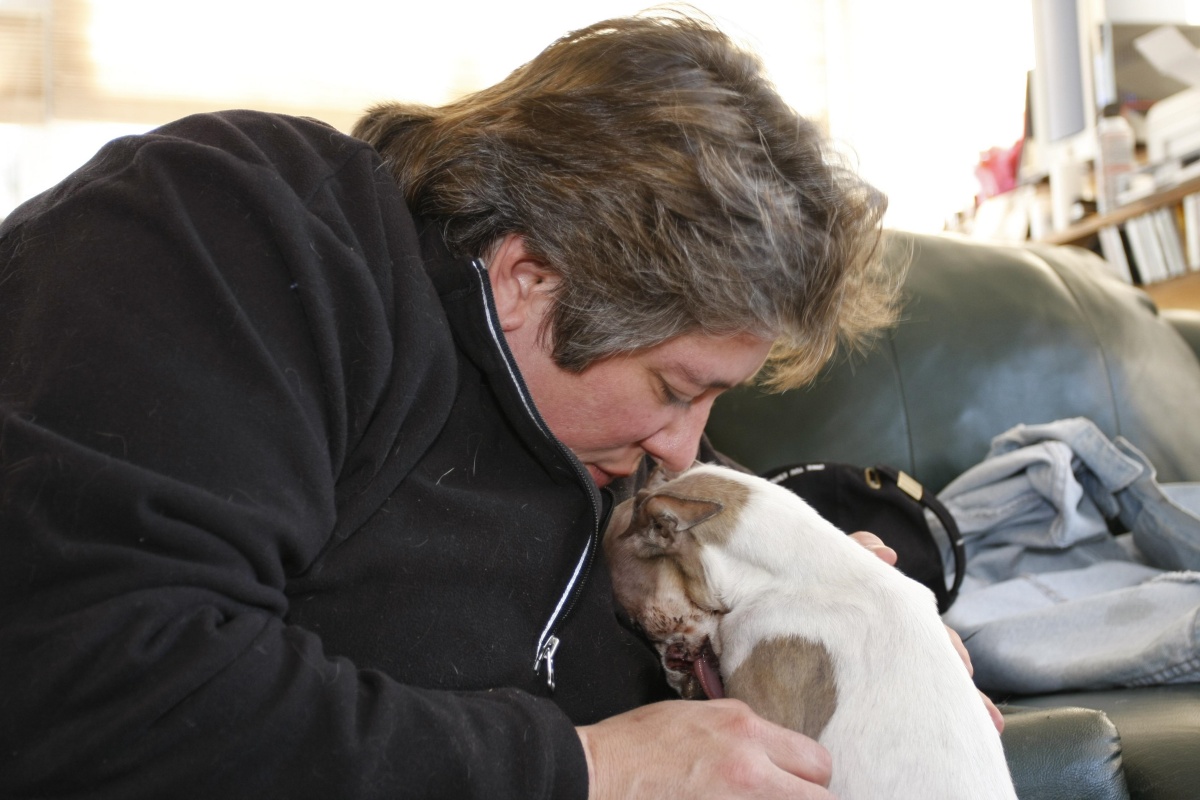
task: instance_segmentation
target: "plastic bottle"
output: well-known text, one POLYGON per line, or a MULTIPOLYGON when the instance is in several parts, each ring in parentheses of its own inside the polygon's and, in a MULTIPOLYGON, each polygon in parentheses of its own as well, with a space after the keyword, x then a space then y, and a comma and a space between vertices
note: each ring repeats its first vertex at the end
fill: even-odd
POLYGON ((1129 122, 1120 114, 1117 106, 1113 105, 1106 108, 1103 116, 1096 123, 1095 187, 1098 212, 1103 213, 1117 208, 1119 194, 1127 188, 1135 166, 1135 135, 1129 122))

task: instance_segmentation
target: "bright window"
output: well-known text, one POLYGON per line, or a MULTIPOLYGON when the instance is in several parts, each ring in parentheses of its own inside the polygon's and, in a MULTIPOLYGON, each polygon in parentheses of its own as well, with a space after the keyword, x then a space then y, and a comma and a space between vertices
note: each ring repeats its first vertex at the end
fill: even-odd
MULTIPOLYGON (((617 0, 529 0, 410 3, 393 0, 204 0, 0 0, 0 218, 18 202, 55 183, 114 135, 141 131, 195 111, 244 106, 314 116, 347 131, 365 106, 388 99, 438 103, 497 81, 561 33, 608 17, 634 13, 652 3, 617 0)), ((837 139, 856 154, 863 173, 890 195, 889 225, 936 230, 945 216, 971 202, 977 153, 994 145, 1009 146, 1020 133, 1025 71, 1031 56, 1028 7, 1008 1, 909 0, 693 0, 697 6, 762 55, 780 92, 801 112, 828 122, 837 139)))

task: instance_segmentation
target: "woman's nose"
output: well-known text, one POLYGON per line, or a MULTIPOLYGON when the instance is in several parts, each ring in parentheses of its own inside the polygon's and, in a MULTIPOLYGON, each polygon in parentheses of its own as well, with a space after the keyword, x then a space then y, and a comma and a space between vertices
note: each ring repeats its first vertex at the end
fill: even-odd
POLYGON ((649 455, 657 460, 669 471, 680 472, 692 466, 698 453, 700 440, 714 399, 706 398, 693 403, 668 424, 655 433, 641 442, 641 446, 649 455))

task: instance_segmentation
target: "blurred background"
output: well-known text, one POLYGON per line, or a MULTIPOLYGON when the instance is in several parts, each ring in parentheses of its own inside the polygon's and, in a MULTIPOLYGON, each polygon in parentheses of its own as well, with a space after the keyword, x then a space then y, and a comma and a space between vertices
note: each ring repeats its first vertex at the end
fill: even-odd
MULTIPOLYGON (((379 100, 400 99, 436 104, 497 81, 562 33, 608 17, 639 12, 649 4, 614 0, 456 0, 445 2, 214 0, 198 3, 157 0, 0 0, 0 218, 83 163, 107 140, 201 110, 246 107, 314 116, 347 131, 363 108, 379 100)), ((1027 71, 1033 67, 1033 33, 1028 0, 698 0, 693 5, 763 58, 780 92, 799 112, 820 120, 863 175, 889 195, 888 227, 937 232, 957 210, 970 206, 980 187, 974 170, 989 148, 1011 148, 1023 134, 1027 71)))

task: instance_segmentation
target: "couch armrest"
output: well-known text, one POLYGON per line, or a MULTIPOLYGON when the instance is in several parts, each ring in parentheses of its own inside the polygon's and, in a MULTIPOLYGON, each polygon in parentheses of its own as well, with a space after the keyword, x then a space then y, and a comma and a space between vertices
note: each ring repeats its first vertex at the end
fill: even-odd
POLYGON ((1018 706, 1001 706, 1005 719, 1005 730, 1001 737, 1019 800, 1128 800, 1129 796, 1122 768, 1121 743, 1117 730, 1105 714, 1098 710, 1072 707, 1054 708, 1030 708, 1018 706))
POLYGON ((1198 359, 1200 359, 1200 310, 1186 309, 1162 309, 1159 314, 1179 332, 1195 352, 1198 359))
POLYGON ((1134 800, 1195 800, 1200 782, 1200 763, 1195 756, 1200 750, 1200 683, 1191 683, 1024 697, 1014 700, 1018 707, 1058 711, 1064 707, 1102 710, 1120 734, 1122 767, 1130 797, 1134 800))

